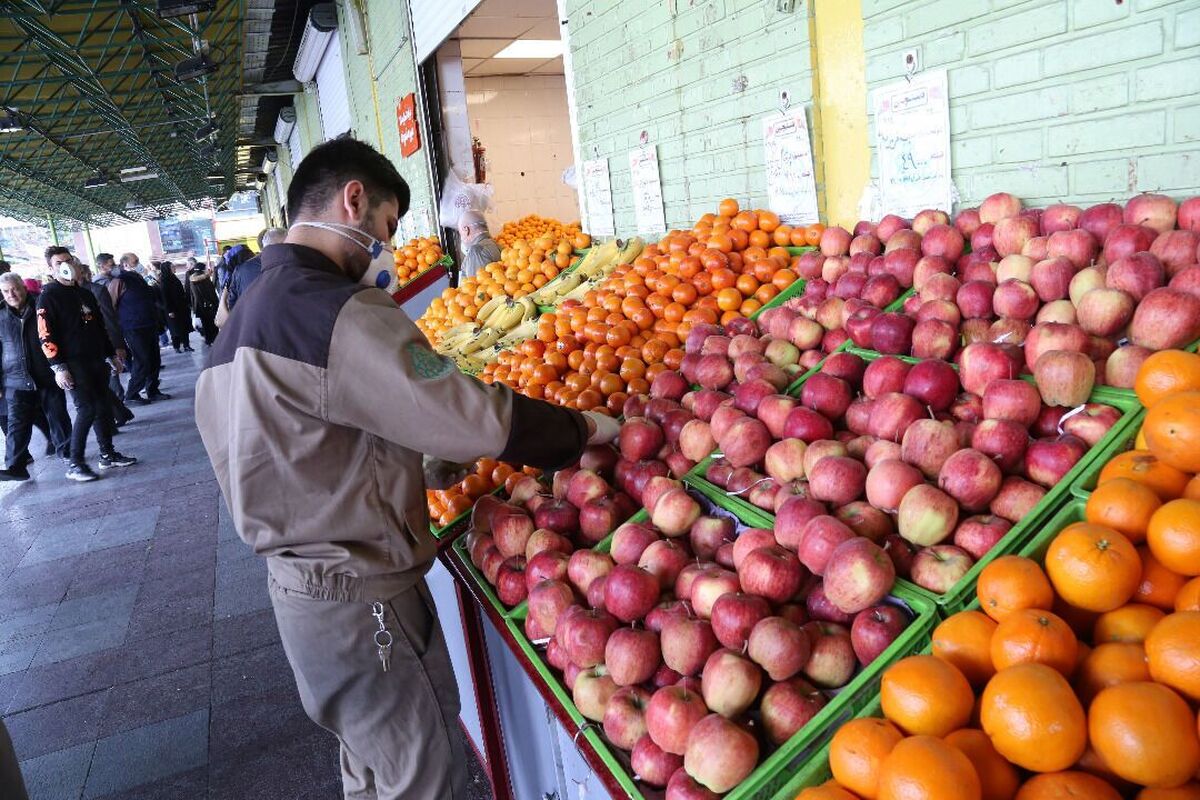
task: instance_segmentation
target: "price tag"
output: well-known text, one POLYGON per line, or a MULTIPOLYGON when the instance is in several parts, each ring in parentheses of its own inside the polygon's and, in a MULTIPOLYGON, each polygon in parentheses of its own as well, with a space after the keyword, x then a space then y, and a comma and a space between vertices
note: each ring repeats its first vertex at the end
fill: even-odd
POLYGON ((789 225, 811 224, 820 221, 811 144, 804 109, 800 108, 764 118, 763 125, 766 182, 770 209, 778 214, 782 222, 789 225))
POLYGON ((593 236, 615 236, 615 229, 608 158, 586 160, 583 164, 583 190, 587 224, 586 230, 593 236))
POLYGON ((650 145, 630 151, 630 158, 631 181, 634 199, 634 208, 638 234, 660 234, 665 232, 666 228, 661 185, 656 146, 650 145))
POLYGON ((924 209, 936 209, 950 213, 953 200, 953 188, 951 172, 950 131, 946 70, 937 70, 879 88, 873 95, 876 147, 880 177, 879 183, 883 210, 911 218, 924 209))

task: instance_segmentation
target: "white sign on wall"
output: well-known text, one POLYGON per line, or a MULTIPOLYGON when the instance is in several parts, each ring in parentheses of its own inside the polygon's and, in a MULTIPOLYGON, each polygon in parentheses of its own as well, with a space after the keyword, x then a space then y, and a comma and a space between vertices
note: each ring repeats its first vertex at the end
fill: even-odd
POLYGON ((804 109, 800 109, 766 117, 763 122, 766 177, 769 207, 779 215, 781 221, 789 225, 808 224, 820 221, 811 145, 804 109))
POLYGON ((659 234, 665 232, 666 228, 656 145, 649 145, 631 151, 629 155, 635 215, 638 234, 659 234))
POLYGON ((873 94, 876 150, 879 161, 879 181, 883 207, 888 212, 911 218, 922 210, 929 208, 951 212, 952 197, 949 109, 946 70, 926 72, 878 89, 873 94))
POLYGON ((615 229, 608 158, 583 161, 582 185, 587 224, 586 230, 593 236, 615 236, 615 229))

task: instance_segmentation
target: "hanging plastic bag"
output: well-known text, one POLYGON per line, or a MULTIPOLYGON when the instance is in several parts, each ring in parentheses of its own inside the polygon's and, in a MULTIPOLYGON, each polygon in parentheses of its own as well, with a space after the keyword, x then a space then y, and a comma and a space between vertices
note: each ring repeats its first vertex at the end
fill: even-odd
POLYGON ((493 190, 490 184, 468 184, 463 182, 454 171, 451 169, 444 183, 439 205, 440 225, 449 228, 457 228, 462 214, 470 210, 484 212, 488 209, 493 190))

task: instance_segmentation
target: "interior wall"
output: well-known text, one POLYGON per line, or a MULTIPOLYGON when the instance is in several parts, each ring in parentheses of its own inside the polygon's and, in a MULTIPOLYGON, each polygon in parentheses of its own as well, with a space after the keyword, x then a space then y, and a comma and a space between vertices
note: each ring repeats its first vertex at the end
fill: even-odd
POLYGON ((573 163, 572 143, 565 80, 561 75, 466 78, 467 103, 471 132, 486 148, 487 180, 494 188, 491 207, 486 215, 492 232, 497 232, 503 223, 534 213, 568 222, 579 219, 576 191, 562 182, 562 172, 573 163))

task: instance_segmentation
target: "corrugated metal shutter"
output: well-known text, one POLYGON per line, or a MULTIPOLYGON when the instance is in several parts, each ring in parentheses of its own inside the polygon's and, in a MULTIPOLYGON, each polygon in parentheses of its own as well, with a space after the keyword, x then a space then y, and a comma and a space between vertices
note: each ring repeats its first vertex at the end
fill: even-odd
POLYGON ((282 208, 287 203, 286 190, 282 176, 283 168, 278 163, 273 171, 277 205, 282 208))
POLYGON ((336 32, 329 42, 316 73, 315 80, 317 85, 318 101, 324 136, 324 140, 331 140, 350 130, 350 109, 341 49, 340 32, 336 32))
POLYGON ((479 4, 480 0, 413 0, 410 4, 414 33, 414 40, 417 62, 422 62, 434 52, 441 44, 479 4))
POLYGON ((293 174, 303 157, 301 150, 300 129, 298 123, 288 137, 287 144, 289 155, 289 161, 293 174))

